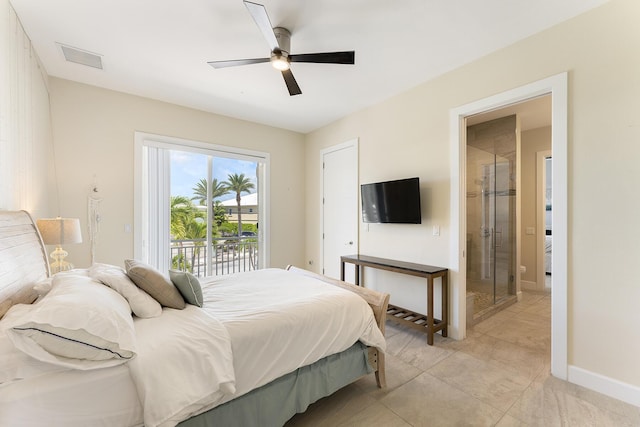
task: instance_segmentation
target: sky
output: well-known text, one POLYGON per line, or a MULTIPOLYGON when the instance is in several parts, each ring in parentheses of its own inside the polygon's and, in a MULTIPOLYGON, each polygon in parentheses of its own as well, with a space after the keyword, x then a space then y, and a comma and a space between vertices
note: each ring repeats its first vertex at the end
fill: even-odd
MULTIPOLYGON (((193 197, 193 189, 200 180, 207 177, 207 155, 182 151, 171 150, 170 163, 171 161, 171 196, 183 195, 190 198, 193 197)), ((238 160, 220 157, 214 157, 213 166, 213 178, 217 178, 219 182, 226 181, 229 174, 235 173, 239 174, 244 173, 254 184, 257 189, 256 169, 257 163, 243 160, 238 160)), ((235 194, 228 194, 219 199, 220 201, 235 198, 235 194)))

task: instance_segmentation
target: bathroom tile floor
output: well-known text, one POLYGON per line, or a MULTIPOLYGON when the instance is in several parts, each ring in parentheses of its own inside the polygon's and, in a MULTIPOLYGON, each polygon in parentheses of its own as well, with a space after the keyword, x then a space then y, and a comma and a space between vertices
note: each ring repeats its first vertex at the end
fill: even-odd
POLYGON ((551 298, 548 292, 525 292, 521 301, 477 324, 467 331, 467 340, 457 341, 436 335, 434 346, 427 346, 426 334, 388 322, 386 331, 388 346, 386 366, 388 387, 384 390, 378 389, 372 374, 311 405, 305 413, 296 415, 287 423, 287 427, 300 426, 547 426, 640 426, 640 408, 550 376, 550 358, 551 298))

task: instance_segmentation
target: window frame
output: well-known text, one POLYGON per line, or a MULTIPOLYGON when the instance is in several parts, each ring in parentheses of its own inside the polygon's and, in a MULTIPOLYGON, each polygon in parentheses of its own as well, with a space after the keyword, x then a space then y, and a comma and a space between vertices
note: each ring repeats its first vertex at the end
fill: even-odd
MULTIPOLYGON (((149 148, 186 151, 214 157, 222 157, 250 161, 258 163, 258 181, 257 185, 258 195, 258 219, 260 226, 258 230, 259 260, 259 268, 268 268, 270 264, 270 255, 269 251, 270 231, 269 205, 270 157, 269 153, 216 144, 136 131, 134 135, 134 258, 164 271, 169 268, 168 252, 170 243, 165 237, 152 235, 150 229, 164 229, 170 221, 170 212, 159 210, 157 217, 152 217, 148 213, 152 206, 157 205, 159 197, 145 197, 149 194, 148 165, 149 148), (168 244, 160 245, 163 240, 168 244), (168 254, 162 254, 165 249, 168 254)), ((159 175, 162 183, 151 183, 158 192, 162 191, 163 197, 170 198, 170 168, 167 155, 159 175)))

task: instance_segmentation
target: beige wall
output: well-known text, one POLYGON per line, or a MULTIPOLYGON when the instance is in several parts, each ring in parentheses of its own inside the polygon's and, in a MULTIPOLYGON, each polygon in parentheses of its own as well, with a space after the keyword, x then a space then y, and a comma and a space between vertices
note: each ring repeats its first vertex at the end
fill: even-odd
POLYGON ((87 197, 95 177, 102 199, 100 206, 102 222, 96 252, 96 261, 121 265, 124 259, 133 256, 133 232, 125 232, 125 224, 133 224, 134 131, 139 131, 260 151, 270 153, 270 249, 272 266, 283 267, 290 263, 302 264, 304 249, 304 218, 298 213, 304 210, 303 197, 304 190, 303 169, 303 138, 301 134, 225 117, 161 102, 51 77, 51 105, 61 204, 66 215, 80 217, 85 235, 85 243, 68 246, 69 258, 78 266, 86 266, 90 263, 89 246, 86 235, 87 213, 87 197))
MULTIPOLYGON (((450 179, 449 112, 453 108, 563 72, 569 71, 568 258, 568 364, 633 386, 640 387, 640 341, 639 314, 640 288, 635 267, 640 256, 640 224, 637 220, 640 204, 637 189, 640 176, 637 160, 640 156, 640 55, 632 54, 640 51, 640 3, 635 0, 614 0, 601 7, 458 69, 375 106, 351 115, 308 135, 306 157, 307 205, 306 259, 319 259, 320 242, 319 203, 319 150, 355 137, 360 139, 360 182, 414 175, 420 176, 423 187, 423 224, 419 226, 380 226, 360 231, 360 253, 438 265, 449 266, 450 233, 458 233, 449 229, 450 179), (441 237, 432 237, 431 226, 441 225, 441 237)), ((391 287, 392 298, 411 299, 407 292, 413 292, 413 300, 422 300, 420 286, 394 275, 391 287)), ((367 273, 367 280, 374 283, 381 276, 373 270, 367 273)))
POLYGON ((539 233, 545 233, 544 229, 537 229, 537 189, 536 185, 537 175, 537 153, 541 151, 551 151, 551 127, 544 127, 521 132, 522 145, 521 164, 521 190, 522 194, 521 211, 522 218, 521 243, 521 265, 526 266, 526 272, 521 275, 521 280, 527 282, 527 287, 536 288, 530 285, 538 282, 537 271, 538 255, 543 253, 545 247, 537 248, 537 241, 539 233), (531 235, 525 232, 528 227, 534 227, 535 234, 531 235))

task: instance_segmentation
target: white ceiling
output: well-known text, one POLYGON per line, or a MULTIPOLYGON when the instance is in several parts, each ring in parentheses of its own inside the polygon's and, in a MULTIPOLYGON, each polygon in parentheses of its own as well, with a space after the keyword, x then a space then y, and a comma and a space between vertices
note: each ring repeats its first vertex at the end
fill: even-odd
POLYGON ((49 75, 251 121, 306 133, 346 115, 376 103, 604 3, 609 0, 347 0, 292 1, 288 0, 252 0, 265 4, 273 26, 282 26, 292 31, 291 50, 293 54, 349 50, 356 50, 356 65, 292 64, 292 70, 302 90, 302 95, 290 97, 280 73, 266 63, 215 70, 206 61, 269 57, 269 48, 241 0, 55 0, 10 0, 49 75), (57 42, 102 55, 104 71, 66 62, 57 42))

